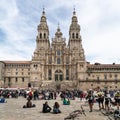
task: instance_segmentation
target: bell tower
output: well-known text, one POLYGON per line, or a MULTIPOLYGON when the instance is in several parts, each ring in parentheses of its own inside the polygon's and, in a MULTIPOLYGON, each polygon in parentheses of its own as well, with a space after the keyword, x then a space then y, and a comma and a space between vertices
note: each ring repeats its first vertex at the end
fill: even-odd
POLYGON ((76 14, 75 7, 74 9, 72 19, 72 20, 69 30, 69 40, 68 44, 70 51, 72 51, 76 52, 77 55, 80 59, 85 60, 84 50, 82 46, 82 41, 80 33, 80 25, 78 24, 78 20, 76 14))
POLYGON ((39 23, 38 27, 37 31, 38 29, 38 34, 36 40, 37 48, 36 49, 38 50, 42 48, 47 49, 48 49, 50 45, 49 40, 49 30, 46 19, 47 19, 45 15, 45 12, 43 7, 42 17, 41 15, 40 25, 39 23))
POLYGON ((86 79, 85 77, 86 69, 86 63, 85 59, 84 50, 82 46, 82 41, 80 33, 80 25, 78 24, 78 20, 77 18, 75 9, 74 8, 72 19, 72 21, 70 25, 69 32, 69 40, 68 42, 69 50, 71 54, 71 61, 72 67, 71 65, 72 73, 72 79, 76 80, 76 84, 77 84, 79 88, 79 84, 81 80, 82 80, 82 81, 86 79))
POLYGON ((36 39, 36 48, 32 57, 31 70, 31 75, 30 82, 33 87, 35 86, 39 86, 37 87, 41 86, 42 82, 41 81, 45 79, 45 72, 42 71, 44 71, 44 67, 46 63, 46 51, 49 50, 50 46, 49 35, 49 29, 47 23, 47 19, 45 15, 45 11, 43 7, 42 15, 40 20, 40 24, 39 24, 37 29, 38 33, 36 39))
POLYGON ((49 33, 49 29, 47 23, 47 19, 45 15, 45 11, 43 7, 42 17, 41 15, 40 25, 39 23, 37 30, 38 32, 36 39, 36 50, 35 48, 33 59, 37 59, 36 58, 38 59, 43 60, 45 59, 45 51, 49 49, 50 48, 49 33))

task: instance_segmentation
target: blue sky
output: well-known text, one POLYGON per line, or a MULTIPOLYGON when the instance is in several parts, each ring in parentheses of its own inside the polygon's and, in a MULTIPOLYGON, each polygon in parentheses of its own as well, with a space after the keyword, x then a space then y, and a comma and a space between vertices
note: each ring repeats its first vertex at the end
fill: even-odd
POLYGON ((120 9, 119 4, 120 6, 120 0, 65 0, 0 0, 0 60, 31 60, 34 51, 36 46, 37 26, 39 24, 42 13, 43 7, 45 7, 46 16, 50 34, 49 38, 51 39, 54 35, 56 31, 59 22, 63 35, 68 41, 69 37, 68 35, 71 22, 71 18, 73 13, 73 9, 75 6, 77 18, 78 16, 78 21, 81 27, 82 44, 85 51, 86 60, 92 63, 98 62, 101 63, 107 63, 112 64, 113 62, 120 63, 120 9))

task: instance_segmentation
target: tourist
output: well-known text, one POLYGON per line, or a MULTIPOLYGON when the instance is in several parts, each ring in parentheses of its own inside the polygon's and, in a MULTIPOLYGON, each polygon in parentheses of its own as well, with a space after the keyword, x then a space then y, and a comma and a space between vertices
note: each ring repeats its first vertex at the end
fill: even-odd
POLYGON ((30 98, 26 99, 28 100, 26 104, 26 105, 23 106, 23 108, 30 108, 35 107, 35 104, 32 104, 31 99, 30 98))
POLYGON ((70 100, 68 98, 68 101, 65 97, 63 100, 63 105, 70 105, 70 100))
POLYGON ((1 97, 0 98, 0 103, 6 103, 7 102, 3 96, 1 97))
POLYGON ((88 94, 86 98, 88 100, 90 111, 88 112, 92 112, 93 110, 94 98, 93 92, 94 91, 90 90, 89 89, 88 94))
POLYGON ((120 91, 117 91, 115 94, 114 98, 117 106, 117 110, 119 110, 120 102, 120 91))
POLYGON ((104 94, 101 90, 97 92, 97 101, 99 105, 99 110, 104 109, 104 94))
POLYGON ((28 96, 30 99, 31 101, 33 96, 31 89, 28 94, 28 96))
POLYGON ((51 111, 51 107, 49 106, 47 100, 43 105, 42 111, 43 113, 47 113, 51 111))
POLYGON ((53 108, 53 113, 58 114, 56 113, 61 113, 60 108, 59 110, 60 106, 58 102, 55 102, 53 108))
POLYGON ((111 97, 110 99, 109 94, 105 94, 105 98, 104 96, 105 102, 105 107, 106 113, 108 113, 110 109, 111 97))

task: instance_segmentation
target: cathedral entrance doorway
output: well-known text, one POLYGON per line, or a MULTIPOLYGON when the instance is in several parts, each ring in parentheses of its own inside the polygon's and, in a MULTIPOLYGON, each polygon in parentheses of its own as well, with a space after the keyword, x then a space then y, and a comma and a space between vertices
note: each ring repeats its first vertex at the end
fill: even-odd
POLYGON ((63 81, 63 74, 61 70, 56 70, 55 73, 55 81, 63 81))

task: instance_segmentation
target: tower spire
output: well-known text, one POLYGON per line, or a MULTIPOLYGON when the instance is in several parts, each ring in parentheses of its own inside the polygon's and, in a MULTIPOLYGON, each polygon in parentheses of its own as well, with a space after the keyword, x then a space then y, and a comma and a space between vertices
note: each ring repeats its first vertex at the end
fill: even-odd
POLYGON ((75 6, 74 7, 73 15, 76 15, 75 6))
POLYGON ((58 26, 57 31, 60 31, 60 24, 58 22, 58 26))
POLYGON ((55 34, 56 37, 58 38, 62 37, 62 32, 61 32, 59 23, 58 22, 57 32, 55 34))
POLYGON ((43 5, 43 10, 42 14, 44 17, 45 13, 45 9, 43 5))

